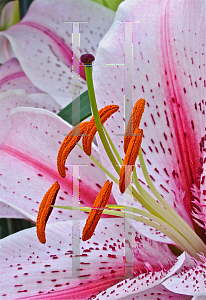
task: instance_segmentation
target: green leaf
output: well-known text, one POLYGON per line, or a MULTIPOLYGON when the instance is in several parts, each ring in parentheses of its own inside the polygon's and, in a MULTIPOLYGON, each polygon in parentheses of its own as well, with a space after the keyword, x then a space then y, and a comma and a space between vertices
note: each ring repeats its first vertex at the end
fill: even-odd
POLYGON ((124 1, 125 0, 91 0, 98 3, 111 9, 115 11, 116 11, 120 3, 124 1))
POLYGON ((19 0, 19 7, 20 19, 24 19, 23 18, 26 14, 29 8, 29 7, 31 4, 33 0, 19 0))
POLYGON ((58 115, 59 116, 67 122, 72 125, 75 126, 84 120, 88 117, 92 115, 91 110, 89 95, 87 90, 79 96, 68 105, 59 112, 58 115), (73 117, 72 114, 72 110, 73 112, 73 117), (79 121, 79 117, 80 115, 80 119, 79 121), (80 107, 80 112, 79 110, 80 107))

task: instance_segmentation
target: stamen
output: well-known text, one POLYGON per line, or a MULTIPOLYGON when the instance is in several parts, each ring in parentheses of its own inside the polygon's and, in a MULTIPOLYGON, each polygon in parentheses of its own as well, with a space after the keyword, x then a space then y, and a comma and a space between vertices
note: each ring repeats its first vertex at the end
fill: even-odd
POLYGON ((84 225, 82 236, 82 240, 85 241, 91 238, 94 232, 100 218, 106 205, 110 195, 113 183, 112 181, 110 184, 109 180, 107 180, 95 200, 86 222, 85 227, 84 225))
POLYGON ((65 164, 66 160, 68 156, 71 151, 75 146, 81 138, 82 134, 84 133, 87 126, 89 122, 82 122, 72 129, 69 133, 65 138, 59 150, 57 158, 57 165, 58 171, 61 177, 64 178, 66 177, 65 164), (80 134, 77 133, 81 132, 80 133, 80 134))
MULTIPOLYGON (((91 155, 92 143, 92 142, 97 131, 96 125, 95 122, 94 117, 92 117, 85 131, 85 136, 83 136, 82 142, 83 148, 85 153, 89 156, 91 155)), ((119 106, 117 105, 109 105, 99 110, 99 114, 102 126, 104 124, 109 117, 119 109, 119 106)))
POLYGON ((45 231, 46 224, 51 213, 53 209, 54 208, 50 206, 53 205, 54 205, 60 186, 58 182, 56 181, 50 188, 45 195, 39 207, 38 216, 37 214, 36 228, 37 236, 40 242, 44 244, 46 242, 45 231))
POLYGON ((136 128, 134 137, 133 135, 132 138, 130 142, 124 159, 123 164, 120 171, 119 188, 121 193, 124 193, 126 188, 127 188, 131 181, 131 174, 134 168, 134 165, 138 155, 141 144, 143 133, 143 129, 136 128))
POLYGON ((144 110, 145 104, 145 99, 140 98, 137 102, 136 102, 134 106, 128 122, 127 127, 125 132, 124 141, 124 150, 125 154, 126 154, 129 144, 135 131, 139 126, 144 110), (133 127, 133 131, 132 133, 132 129, 133 127))

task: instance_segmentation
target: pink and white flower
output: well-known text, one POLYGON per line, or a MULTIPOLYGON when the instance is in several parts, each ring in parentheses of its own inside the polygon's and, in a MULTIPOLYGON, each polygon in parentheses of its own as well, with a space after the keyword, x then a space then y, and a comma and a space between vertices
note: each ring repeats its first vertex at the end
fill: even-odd
MULTIPOLYGON (((135 24, 133 40, 133 94, 134 102, 140 98, 145 98, 147 103, 141 124, 144 130, 142 149, 150 176, 159 192, 177 213, 204 239, 205 219, 205 109, 204 92, 205 84, 204 75, 205 59, 203 53, 205 17, 204 12, 205 5, 203 1, 196 2, 178 1, 151 1, 127 0, 119 6, 113 26, 101 42, 97 54, 94 67, 94 85, 99 108, 111 103, 118 104, 121 110, 104 125, 123 158, 122 138, 116 135, 124 132, 123 111, 124 80, 123 71, 116 67, 104 67, 104 73, 100 65, 107 64, 124 63, 124 25, 120 21, 141 20, 140 24, 135 24)), ((80 278, 71 280, 72 251, 72 220, 68 221, 71 212, 54 209, 50 218, 46 231, 48 242, 44 245, 39 245, 33 228, 10 236, 1 241, 2 246, 3 276, 1 285, 5 288, 3 297, 9 299, 33 298, 38 299, 87 299, 91 298, 104 299, 120 299, 126 297, 130 299, 202 299, 205 295, 205 257, 199 253, 200 257, 199 261, 184 252, 177 258, 169 249, 168 245, 171 241, 148 227, 133 221, 130 225, 130 229, 133 233, 133 278, 121 279, 124 275, 124 222, 119 218, 102 218, 99 223, 92 238, 84 244, 80 238, 80 278)), ((2 201, 35 221, 39 204, 45 192, 55 180, 59 181, 61 187, 56 204, 63 203, 68 204, 72 196, 72 169, 68 167, 66 180, 59 177, 56 166, 56 156, 63 135, 68 133, 70 129, 69 125, 53 114, 44 110, 32 108, 17 108, 12 113, 12 127, 1 147, 0 153, 3 163, 1 167, 1 181, 2 201)), ((80 171, 80 197, 83 205, 90 206, 106 178, 105 174, 89 161, 88 157, 76 147, 68 157, 67 164, 90 164, 80 171)), ((94 146, 92 153, 113 174, 113 169, 98 138, 98 148, 94 146)), ((114 184, 111 202, 124 205, 124 195, 119 194, 118 185, 114 184)), ((81 232, 86 220, 79 220, 81 232)), ((145 183, 139 167, 138 178, 145 183)), ((130 198, 133 205, 139 208, 139 204, 130 198)), ((73 182, 79 184, 79 178, 73 177, 73 182)), ((86 213, 81 213, 83 219, 86 213)))

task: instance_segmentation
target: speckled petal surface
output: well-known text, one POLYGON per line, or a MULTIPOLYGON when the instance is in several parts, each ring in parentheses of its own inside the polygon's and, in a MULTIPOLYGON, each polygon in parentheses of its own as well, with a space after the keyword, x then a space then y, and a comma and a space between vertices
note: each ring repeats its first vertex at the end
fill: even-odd
MULTIPOLYGON (((9 236, 0 241, 1 247, 1 275, 3 275, 1 281, 1 295, 2 299, 19 299, 23 298, 36 299, 86 299, 96 294, 121 281, 124 277, 124 261, 123 257, 124 253, 124 222, 119 218, 101 219, 97 226, 95 233, 91 239, 85 242, 80 239, 80 265, 76 267, 73 271, 81 271, 77 278, 72 278, 72 257, 75 257, 72 251, 72 221, 58 222, 48 224, 46 228, 46 233, 47 241, 45 245, 40 244, 36 236, 36 228, 27 229, 9 236)), ((133 265, 133 272, 138 274, 147 270, 146 266, 144 262, 149 260, 154 269, 163 267, 168 270, 175 263, 175 257, 165 249, 165 245, 158 244, 159 250, 163 252, 160 262, 150 259, 154 253, 153 247, 148 246, 151 241, 143 241, 142 248, 145 256, 142 261, 134 256, 133 265), (148 247, 145 247, 147 242, 148 247)), ((80 220, 79 225, 81 235, 85 220, 80 220)), ((135 248, 141 247, 141 242, 134 240, 134 244, 135 248)), ((147 284, 144 289, 149 289, 147 284)))
MULTIPOLYGON (((183 253, 177 260, 169 270, 160 270, 160 271, 144 273, 136 277, 124 280, 116 285, 109 288, 105 291, 94 298, 103 300, 104 299, 132 299, 136 296, 138 297, 133 299, 138 299, 139 294, 142 295, 148 299, 156 299, 154 298, 149 298, 149 296, 155 286, 158 291, 158 287, 165 279, 169 277, 177 271, 183 264, 185 260, 185 253, 183 253)), ((161 297, 158 299, 166 299, 161 297)), ((186 297, 182 299, 187 299, 186 297)), ((170 293, 167 294, 170 296, 170 293)))
POLYGON ((17 59, 15 58, 11 58, 13 59, 10 59, 0 66, 0 93, 2 93, 8 90, 13 89, 23 89, 25 90, 27 94, 37 93, 41 93, 43 92, 36 87, 35 87, 23 71, 17 59))
MULTIPOLYGON (((174 293, 168 290, 161 284, 158 285, 141 292, 133 294, 134 295, 122 297, 121 296, 116 298, 116 299, 126 300, 130 299, 133 300, 137 300, 135 299, 141 300, 145 299, 150 300, 169 300, 167 299, 174 300, 191 300, 191 296, 184 295, 176 293, 174 293)), ((106 293, 107 298, 104 298, 104 295, 102 295, 103 293, 94 298, 95 300, 100 299, 98 300, 109 299, 115 299, 115 298, 113 298, 115 292, 113 291, 115 290, 111 288, 109 292, 108 290, 109 293, 106 293)))
POLYGON ((57 113, 61 110, 61 106, 50 96, 46 94, 40 93, 42 94, 33 94, 27 95, 25 91, 23 90, 8 90, 0 95, 0 108, 1 106, 0 115, 0 146, 1 146, 10 130, 11 130, 12 124, 10 114, 11 110, 17 107, 30 107, 43 108, 55 113, 57 113))
MULTIPOLYGON (((205 82, 204 78, 205 60, 204 50, 205 36, 205 1, 199 1, 157 1, 127 0, 120 4, 116 14, 115 21, 111 28, 100 44, 96 57, 93 74, 95 91, 99 107, 112 103, 120 105, 120 109, 113 118, 109 119, 107 129, 122 157, 124 157, 123 150, 123 139, 117 135, 124 133, 124 68, 120 66, 104 66, 104 73, 99 65, 112 64, 124 64, 124 24, 120 21, 142 21, 133 25, 133 98, 135 103, 140 97, 146 99, 146 106, 140 126, 145 131, 142 143, 142 150, 150 176, 159 192, 174 209, 193 227, 191 214, 192 206, 192 196, 191 189, 194 183, 198 188, 201 170, 201 155, 200 143, 205 134, 205 105, 204 98, 205 82)), ((114 194, 118 203, 122 203, 123 199, 114 186, 114 194)), ((109 167, 109 162, 103 158, 104 164, 109 167)), ((100 153, 103 152, 101 143, 99 143, 100 153)), ((142 180, 141 174, 137 169, 138 176, 142 180)))
POLYGON ((187 265, 185 265, 175 274, 166 280, 163 284, 167 289, 175 293, 180 293, 186 295, 190 295, 199 297, 204 296, 206 296, 206 261, 205 257, 202 256, 202 262, 194 260, 192 265, 189 269, 187 265))

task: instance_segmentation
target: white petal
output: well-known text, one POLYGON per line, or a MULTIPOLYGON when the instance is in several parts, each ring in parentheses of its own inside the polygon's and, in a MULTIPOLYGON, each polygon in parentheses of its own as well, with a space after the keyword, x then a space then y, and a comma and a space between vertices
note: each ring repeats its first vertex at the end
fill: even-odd
POLYGON ((119 299, 125 297, 130 297, 130 299, 137 293, 139 293, 143 291, 146 291, 158 285, 162 282, 167 278, 173 274, 181 267, 184 262, 185 258, 185 254, 184 253, 180 256, 179 256, 177 261, 169 271, 164 271, 162 270, 158 272, 150 272, 147 274, 143 274, 138 276, 138 277, 125 280, 114 286, 108 289, 104 292, 98 295, 97 294, 97 299, 108 299, 111 294, 113 300, 114 299, 119 299))
MULTIPOLYGON (((0 45, 2 50, 0 56, 0 61, 3 62, 13 57, 17 57, 23 70, 32 83, 41 90, 51 95, 57 100, 60 105, 65 106, 79 95, 79 75, 72 71, 72 24, 63 23, 66 21, 88 22, 88 24, 80 23, 80 42, 81 54, 86 53, 91 53, 95 55, 98 44, 111 25, 114 18, 114 11, 107 8, 92 1, 84 0, 38 0, 33 2, 23 20, 6 31, 0 33, 0 45), (72 75, 76 80, 78 87, 72 86, 72 75)), ((87 89, 85 80, 81 78, 81 87, 80 91, 81 93, 87 89)), ((74 54, 79 53, 74 48, 74 54)), ((79 61, 79 56, 73 58, 79 61)))

